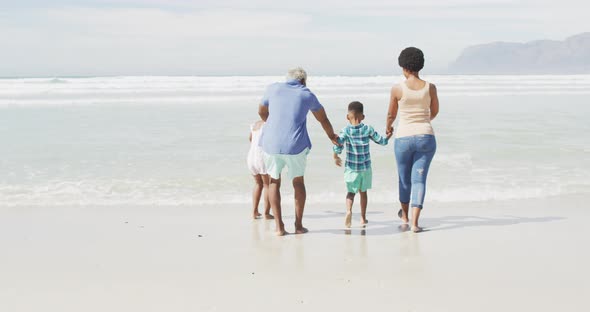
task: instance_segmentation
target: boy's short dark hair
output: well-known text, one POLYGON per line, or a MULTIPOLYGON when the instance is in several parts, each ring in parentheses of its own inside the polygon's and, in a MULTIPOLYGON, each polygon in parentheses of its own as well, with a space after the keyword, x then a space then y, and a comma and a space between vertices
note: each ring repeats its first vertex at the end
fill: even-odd
POLYGON ((348 106, 348 111, 351 112, 352 112, 357 115, 362 114, 364 110, 363 105, 361 102, 357 101, 352 101, 348 106))
POLYGON ((424 66, 424 56, 423 52, 419 49, 414 47, 409 47, 402 50, 398 58, 398 62, 399 66, 409 71, 414 72, 419 72, 424 66))

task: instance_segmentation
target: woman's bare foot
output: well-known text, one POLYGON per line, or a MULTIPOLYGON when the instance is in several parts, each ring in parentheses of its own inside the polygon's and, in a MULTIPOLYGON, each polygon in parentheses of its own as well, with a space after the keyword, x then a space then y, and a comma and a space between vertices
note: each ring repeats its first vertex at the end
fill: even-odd
POLYGON ((349 228, 351 227, 351 223, 352 213, 353 212, 349 211, 346 213, 345 220, 345 225, 348 229, 349 228))
POLYGON ((424 229, 418 226, 414 225, 411 228, 412 232, 417 233, 424 231, 422 230, 424 229))
POLYGON ((257 211, 256 210, 253 214, 253 219, 261 219, 259 218, 263 215, 257 211))
POLYGON ((274 216, 270 214, 265 214, 264 217, 264 219, 269 220, 273 220, 274 218, 274 216))
POLYGON ((401 208, 398 212, 398 216, 402 221, 403 224, 405 224, 409 223, 409 220, 406 214, 404 217, 404 214, 401 208))
POLYGON ((295 234, 304 234, 308 232, 308 229, 304 227, 300 227, 295 229, 295 234))
POLYGON ((360 217, 362 218, 361 219, 360 224, 363 226, 367 224, 368 222, 369 221, 365 218, 360 217))
POLYGON ((276 235, 279 236, 284 236, 290 233, 287 232, 283 229, 281 230, 276 231, 276 235))

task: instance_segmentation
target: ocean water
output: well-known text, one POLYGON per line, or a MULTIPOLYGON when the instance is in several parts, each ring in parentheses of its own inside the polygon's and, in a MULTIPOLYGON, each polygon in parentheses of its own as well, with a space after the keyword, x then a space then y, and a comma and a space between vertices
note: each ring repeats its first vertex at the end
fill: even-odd
MULTIPOLYGON (((248 208, 252 179, 246 168, 249 124, 257 120, 257 107, 265 86, 284 77, 98 77, 94 78, 60 78, 0 79, 0 206, 113 205, 181 205, 202 206, 227 203, 243 203, 248 208)), ((590 76, 574 76, 430 76, 424 77, 438 86, 440 101, 440 114, 433 123, 437 137, 438 149, 431 168, 425 206, 443 202, 471 202, 517 200, 576 194, 590 195, 590 125, 590 76)), ((366 122, 383 131, 391 85, 402 80, 399 76, 380 77, 310 77, 308 84, 324 105, 336 130, 345 126, 346 105, 353 99, 365 103, 366 122)), ((341 169, 333 164, 330 143, 310 113, 308 124, 313 144, 306 176, 309 204, 344 202, 345 191, 341 169)), ((386 204, 397 203, 397 176, 392 144, 385 147, 372 145, 374 187, 369 193, 370 202, 386 204)), ((289 204, 291 191, 288 183, 283 183, 284 203, 289 204)))

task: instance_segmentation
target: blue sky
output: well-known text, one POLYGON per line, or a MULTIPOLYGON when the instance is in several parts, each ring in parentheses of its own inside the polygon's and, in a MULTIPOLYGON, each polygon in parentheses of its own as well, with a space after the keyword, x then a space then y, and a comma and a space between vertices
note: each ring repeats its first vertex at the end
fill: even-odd
POLYGON ((397 73, 396 56, 402 48, 412 45, 423 49, 427 59, 426 72, 441 72, 466 46, 493 41, 513 41, 520 42, 538 39, 563 39, 571 35, 590 30, 590 21, 586 15, 590 6, 579 0, 548 1, 544 0, 447 0, 386 1, 382 0, 348 1, 321 0, 280 1, 272 0, 218 0, 214 1, 154 0, 87 1, 60 0, 48 1, 30 0, 10 1, 0 0, 0 36, 4 39, 0 53, 0 76, 81 76, 114 75, 282 75, 287 68, 297 65, 305 66, 310 74, 325 75, 384 75, 397 73))

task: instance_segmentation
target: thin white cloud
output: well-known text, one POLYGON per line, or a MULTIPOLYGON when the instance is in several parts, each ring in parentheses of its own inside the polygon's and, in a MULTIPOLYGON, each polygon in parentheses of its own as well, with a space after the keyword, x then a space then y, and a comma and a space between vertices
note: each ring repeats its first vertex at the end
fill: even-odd
POLYGON ((393 8, 416 7, 441 7, 464 6, 478 6, 505 5, 522 2, 523 1, 505 0, 448 0, 444 1, 436 0, 415 0, 411 1, 403 0, 373 0, 353 1, 331 0, 309 0, 287 1, 265 0, 252 0, 248 1, 238 0, 201 0, 197 1, 185 0, 127 0, 121 1, 101 0, 102 5, 116 3, 120 6, 144 6, 161 7, 194 8, 206 9, 215 8, 250 9, 267 10, 284 10, 305 11, 309 12, 316 11, 334 10, 343 9, 380 9, 393 8))
POLYGON ((546 6, 520 6, 500 7, 480 7, 428 6, 408 6, 393 8, 380 8, 353 10, 343 10, 339 12, 342 14, 371 17, 400 17, 423 18, 430 18, 438 20, 473 20, 477 19, 482 20, 495 20, 502 22, 509 20, 524 22, 534 22, 567 21, 573 18, 585 18, 587 15, 586 11, 576 7, 557 5, 552 3, 546 6))
MULTIPOLYGON (((415 45, 426 50, 429 68, 443 67, 457 56, 462 48, 468 45, 500 40, 519 41, 548 38, 561 39, 573 34, 590 30, 590 20, 585 17, 587 4, 581 1, 567 0, 556 2, 545 0, 451 0, 447 1, 433 0, 398 1, 375 0, 355 1, 327 0, 301 0, 293 2, 270 0, 201 0, 197 1, 173 0, 58 0, 42 3, 45 10, 22 4, 8 10, 0 10, 0 37, 4 39, 0 59, 10 61, 0 62, 0 75, 51 75, 140 74, 221 74, 277 73, 294 64, 309 65, 312 72, 353 74, 382 73, 395 69, 394 55, 404 46, 415 45)), ((21 3, 35 3, 28 0, 21 3)))
POLYGON ((370 44, 378 35, 360 31, 341 31, 329 28, 321 30, 314 29, 311 15, 296 13, 257 12, 240 10, 204 10, 185 12, 172 12, 164 10, 139 8, 107 9, 67 8, 66 9, 28 10, 25 18, 0 20, 0 37, 5 38, 5 48, 0 50, 0 59, 8 59, 16 61, 0 63, 0 75, 88 75, 123 74, 156 74, 257 73, 272 73, 271 68, 281 68, 295 64, 317 64, 337 68, 338 59, 333 56, 352 42, 370 44), (319 56, 332 59, 324 62, 319 56))
POLYGON ((52 31, 58 28, 65 33, 77 33, 84 29, 85 36, 100 36, 150 38, 195 38, 254 37, 258 38, 275 37, 284 39, 297 38, 335 40, 357 38, 372 38, 376 36, 368 32, 356 31, 316 30, 311 27, 313 17, 309 14, 294 13, 284 12, 285 13, 228 9, 224 10, 205 10, 182 12, 176 12, 157 9, 132 8, 112 9, 66 8, 62 9, 38 10, 31 13, 30 18, 39 21, 46 21, 37 27, 39 32, 52 31))
POLYGON ((191 12, 173 12, 156 9, 80 9, 74 8, 60 10, 56 9, 42 12, 46 18, 50 20, 50 24, 57 23, 73 27, 87 24, 90 31, 106 35, 139 36, 147 36, 156 37, 160 36, 175 37, 208 37, 231 36, 237 37, 246 36, 266 36, 281 35, 281 29, 307 25, 311 19, 310 15, 288 13, 278 14, 271 14, 263 12, 255 12, 231 10, 214 10, 191 12))

